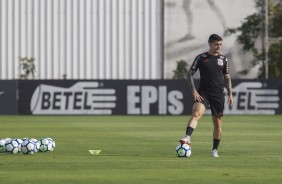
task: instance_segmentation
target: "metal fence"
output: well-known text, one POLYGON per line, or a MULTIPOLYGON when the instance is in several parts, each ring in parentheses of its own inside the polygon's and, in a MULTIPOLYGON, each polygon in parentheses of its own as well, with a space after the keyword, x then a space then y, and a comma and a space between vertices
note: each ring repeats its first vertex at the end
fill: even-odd
POLYGON ((35 59, 35 79, 60 79, 64 78, 71 79, 160 79, 162 75, 162 9, 162 0, 140 0, 136 1, 130 0, 0 0, 0 79, 18 79, 22 72, 19 67, 19 58, 27 57, 35 59))

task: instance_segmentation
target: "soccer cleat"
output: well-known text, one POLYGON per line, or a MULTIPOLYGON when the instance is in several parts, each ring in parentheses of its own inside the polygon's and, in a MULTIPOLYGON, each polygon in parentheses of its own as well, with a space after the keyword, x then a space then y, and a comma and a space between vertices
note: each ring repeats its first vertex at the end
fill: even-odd
POLYGON ((211 151, 211 157, 219 157, 218 153, 216 149, 215 149, 211 151))
POLYGON ((186 144, 191 145, 191 143, 189 137, 185 136, 183 138, 178 141, 182 144, 186 144))

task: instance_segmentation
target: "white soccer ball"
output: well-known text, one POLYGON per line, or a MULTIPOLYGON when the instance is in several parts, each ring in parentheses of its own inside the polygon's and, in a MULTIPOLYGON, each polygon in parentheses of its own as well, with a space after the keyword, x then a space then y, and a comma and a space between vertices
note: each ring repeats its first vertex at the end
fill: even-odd
POLYGON ((19 152, 19 143, 17 141, 13 140, 8 140, 5 144, 5 152, 15 154, 19 152))
POLYGON ((39 142, 40 142, 40 144, 39 151, 42 152, 46 152, 51 151, 52 147, 52 143, 49 139, 45 138, 41 138, 39 142))
POLYGON ((28 139, 30 138, 27 137, 22 138, 23 142, 24 141, 28 139))
POLYGON ((23 141, 22 139, 18 138, 14 139, 14 142, 15 140, 18 144, 18 153, 22 152, 21 151, 21 145, 23 141))
POLYGON ((22 142, 21 147, 21 152, 24 154, 34 154, 35 152, 36 146, 34 142, 28 139, 26 139, 26 140, 22 142))
POLYGON ((9 137, 8 137, 6 138, 5 139, 6 143, 7 142, 13 139, 9 137))
POLYGON ((5 146, 6 140, 2 138, 0 140, 0 153, 4 153, 5 151, 5 146))
POLYGON ((51 142, 52 146, 50 150, 51 152, 54 151, 54 150, 56 146, 55 141, 51 138, 46 138, 51 142))
POLYGON ((29 139, 33 142, 34 142, 35 146, 35 152, 38 152, 40 147, 40 143, 37 139, 33 138, 29 139))
POLYGON ((192 152, 192 151, 191 147, 187 144, 183 144, 179 143, 176 148, 176 152, 178 157, 180 157, 187 158, 191 156, 192 152))

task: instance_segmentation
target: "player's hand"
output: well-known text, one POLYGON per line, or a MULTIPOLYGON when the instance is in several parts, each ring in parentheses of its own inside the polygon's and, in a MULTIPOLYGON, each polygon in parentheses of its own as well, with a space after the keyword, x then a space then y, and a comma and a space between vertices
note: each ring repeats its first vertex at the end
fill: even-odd
POLYGON ((194 97, 194 101, 201 102, 202 102, 203 99, 195 89, 192 93, 193 97, 194 97))
POLYGON ((231 109, 233 105, 233 100, 234 102, 233 97, 233 95, 231 94, 232 95, 228 95, 228 99, 227 102, 229 105, 230 110, 231 109))

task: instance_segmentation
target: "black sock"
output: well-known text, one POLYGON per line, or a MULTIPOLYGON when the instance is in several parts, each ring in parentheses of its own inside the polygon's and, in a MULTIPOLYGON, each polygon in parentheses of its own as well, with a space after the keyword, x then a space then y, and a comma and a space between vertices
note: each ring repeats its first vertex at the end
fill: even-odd
POLYGON ((191 136, 194 130, 192 127, 187 126, 186 131, 186 135, 191 136))
POLYGON ((213 150, 216 149, 217 150, 219 146, 220 140, 221 139, 213 139, 213 150))

